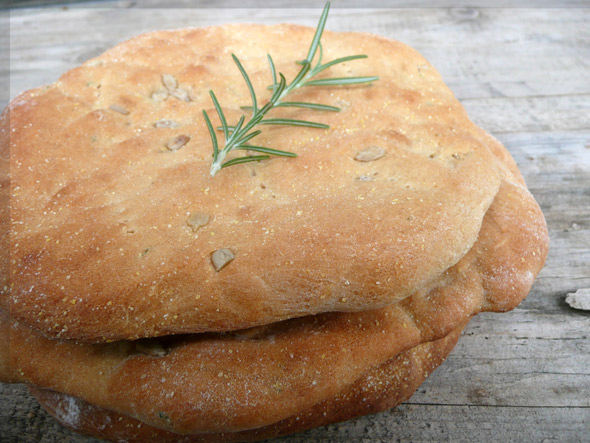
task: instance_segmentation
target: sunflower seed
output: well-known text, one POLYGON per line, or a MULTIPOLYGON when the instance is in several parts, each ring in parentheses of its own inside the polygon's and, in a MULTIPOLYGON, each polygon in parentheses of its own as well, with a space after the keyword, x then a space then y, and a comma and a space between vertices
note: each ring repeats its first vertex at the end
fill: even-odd
POLYGON ((176 128, 180 127, 180 124, 174 120, 160 119, 154 123, 154 127, 159 128, 176 128))
POLYGON ((368 162, 377 160, 385 156, 386 151, 382 148, 378 146, 372 145, 358 152, 354 158, 357 161, 364 162, 368 162))
POLYGON ((189 95, 187 91, 183 89, 178 88, 170 91, 170 95, 180 100, 188 102, 190 99, 189 95))
POLYGON ((208 214, 201 212, 195 212, 191 213, 186 222, 188 226, 192 228, 193 231, 197 231, 200 228, 208 224, 210 217, 208 214))
POLYGON ((211 261, 216 271, 218 272, 222 269, 236 257, 231 250, 226 248, 222 248, 213 252, 211 255, 211 261))
POLYGON ((170 91, 175 89, 178 87, 178 83, 176 78, 173 75, 169 74, 163 74, 162 77, 162 84, 170 91))
POLYGON ((378 146, 373 145, 366 148, 361 151, 357 152, 354 158, 356 161, 363 162, 370 162, 381 159, 385 154, 385 149, 378 146))
POLYGON ((117 104, 112 104, 114 105, 109 106, 109 110, 110 109, 123 115, 128 115, 129 113, 129 111, 125 108, 124 107, 117 104))
POLYGON ((172 151, 176 151, 183 147, 190 139, 190 137, 186 135, 179 135, 169 142, 166 145, 167 148, 172 151))
POLYGON ((165 89, 159 89, 152 93, 151 98, 155 101, 164 101, 169 95, 168 91, 165 89))

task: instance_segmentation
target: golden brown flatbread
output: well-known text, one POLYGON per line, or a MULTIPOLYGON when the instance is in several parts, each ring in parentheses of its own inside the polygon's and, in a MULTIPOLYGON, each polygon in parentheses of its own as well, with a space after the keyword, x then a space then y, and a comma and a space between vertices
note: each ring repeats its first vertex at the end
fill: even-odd
POLYGON ((24 93, 12 101, 0 119, 2 162, 11 161, 10 240, 11 261, 10 284, 5 283, 0 303, 16 319, 51 337, 95 342, 196 332, 235 330, 321 312, 350 312, 382 307, 401 300, 432 282, 466 254, 477 238, 483 218, 501 183, 486 134, 474 125, 435 70, 422 56, 403 44, 367 34, 325 32, 323 37, 324 61, 359 52, 369 57, 324 70, 324 76, 378 75, 381 79, 371 85, 303 88, 292 93, 292 99, 341 106, 341 113, 282 108, 271 116, 326 122, 332 129, 266 127, 256 143, 297 152, 298 159, 278 159, 227 168, 211 179, 209 171, 212 147, 200 110, 215 112, 207 91, 214 89, 231 122, 237 120, 241 105, 249 104, 248 91, 229 53, 239 56, 261 98, 270 79, 265 54, 271 53, 279 70, 292 79, 314 30, 298 26, 227 25, 218 27, 157 32, 136 37, 64 74, 56 83, 24 93), (212 252, 228 248, 236 258, 218 272, 212 264, 212 252), (354 160, 359 152, 374 145, 384 149, 385 156, 370 162, 354 160))
POLYGON ((424 343, 401 353, 376 368, 370 370, 342 392, 304 411, 273 424, 261 428, 237 432, 183 435, 150 426, 128 416, 94 406, 76 397, 30 385, 30 390, 43 407, 62 424, 76 431, 112 441, 124 441, 128 443, 190 443, 212 443, 256 441, 293 433, 350 419, 354 417, 387 410, 408 399, 429 374, 440 365, 456 344, 464 325, 445 337, 432 342, 424 343))
POLYGON ((271 53, 279 70, 293 77, 303 41, 311 41, 312 29, 294 26, 235 25, 193 30, 157 32, 137 37, 67 73, 55 84, 27 92, 13 101, 0 119, 0 162, 10 165, 10 210, 0 209, 0 218, 12 228, 0 241, 10 241, 10 272, 0 299, 0 343, 0 380, 29 383, 43 405, 69 427, 103 437, 161 441, 228 441, 268 438, 391 407, 406 398, 451 349, 465 323, 478 312, 512 310, 526 295, 545 260, 548 239, 544 218, 509 154, 499 142, 472 123, 437 73, 421 56, 402 44, 369 35, 325 33, 323 43, 325 61, 358 51, 370 58, 333 67, 330 76, 379 75, 382 79, 369 86, 301 89, 292 98, 342 106, 340 114, 283 109, 274 115, 329 123, 331 130, 269 128, 259 137, 260 144, 298 152, 300 157, 236 166, 209 177, 211 147, 200 109, 213 110, 207 91, 213 88, 233 122, 249 95, 228 53, 237 53, 259 92, 269 83, 265 53, 271 53), (358 153, 368 148, 385 154, 374 161, 358 161, 358 153), (226 267, 218 267, 216 250, 234 257, 226 267), (79 411, 76 423, 64 412, 79 411))

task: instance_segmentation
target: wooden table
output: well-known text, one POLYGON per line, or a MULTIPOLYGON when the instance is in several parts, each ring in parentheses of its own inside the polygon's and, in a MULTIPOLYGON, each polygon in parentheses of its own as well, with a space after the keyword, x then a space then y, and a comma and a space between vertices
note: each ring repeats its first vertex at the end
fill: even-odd
MULTIPOLYGON (((435 65, 476 122, 504 142, 516 160, 546 216, 550 231, 551 247, 547 263, 526 301, 509 314, 479 314, 470 324, 452 355, 419 389, 409 401, 394 410, 284 438, 282 442, 486 441, 590 441, 590 311, 573 310, 564 301, 566 293, 590 286, 590 26, 590 9, 570 7, 585 4, 579 1, 548 9, 502 8, 343 9, 337 1, 327 24, 330 30, 368 31, 403 41, 418 49, 435 65)), ((4 25, 10 19, 10 52, 1 54, 10 61, 10 72, 1 71, 3 85, 10 81, 10 98, 23 90, 56 80, 59 74, 127 38, 144 31, 235 22, 292 22, 315 26, 319 9, 158 9, 137 8, 137 2, 109 1, 85 4, 83 10, 73 7, 16 9, 0 17, 4 25)), ((19 385, 0 385, 0 440, 4 442, 90 442, 95 440, 78 436, 55 423, 19 385)), ((3 106, 9 98, 4 87, 3 106)))

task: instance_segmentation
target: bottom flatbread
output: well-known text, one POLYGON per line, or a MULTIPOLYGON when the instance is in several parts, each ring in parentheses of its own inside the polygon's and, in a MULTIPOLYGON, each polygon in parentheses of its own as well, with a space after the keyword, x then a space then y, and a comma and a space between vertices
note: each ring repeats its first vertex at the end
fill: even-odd
POLYGON ((353 384, 332 398, 321 402, 309 409, 271 425, 239 432, 181 435, 151 426, 131 417, 106 409, 95 406, 80 399, 62 393, 33 386, 29 386, 31 392, 45 409, 63 425, 75 431, 103 439, 120 442, 197 443, 214 443, 248 441, 256 441, 298 432, 368 414, 387 410, 410 398, 423 381, 441 364, 454 347, 466 322, 444 338, 434 341, 421 344, 401 353, 379 366, 368 371, 353 384))

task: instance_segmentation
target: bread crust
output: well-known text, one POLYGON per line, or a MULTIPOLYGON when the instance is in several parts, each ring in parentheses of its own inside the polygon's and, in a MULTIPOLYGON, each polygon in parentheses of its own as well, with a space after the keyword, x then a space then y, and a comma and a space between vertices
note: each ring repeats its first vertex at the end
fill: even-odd
POLYGON ((367 34, 325 32, 323 39, 325 61, 355 52, 367 54, 369 59, 334 66, 325 76, 379 75, 381 79, 368 86, 304 88, 295 92, 292 99, 342 106, 341 113, 280 109, 273 115, 326 122, 332 129, 268 128, 256 139, 260 144, 298 152, 298 159, 279 159, 225 169, 212 179, 208 174, 212 147, 200 110, 215 114, 207 91, 213 88, 232 122, 250 97, 229 54, 234 51, 250 74, 257 91, 264 91, 269 79, 265 54, 271 53, 279 70, 293 78, 303 43, 311 40, 313 29, 297 26, 229 25, 217 27, 156 32, 136 37, 64 74, 56 83, 24 93, 12 101, 0 119, 3 158, 10 156, 11 182, 11 282, 0 303, 16 319, 52 338, 97 342, 184 333, 235 330, 306 315, 332 311, 351 312, 377 308, 402 300, 427 285, 461 259, 475 243, 483 218, 501 183, 486 135, 471 122, 438 73, 420 54, 403 44, 367 34), (232 250, 235 259, 218 272, 211 264, 211 254, 222 247, 232 250), (374 144, 386 150, 385 157, 373 162, 354 161, 356 153, 374 144), (186 222, 194 212, 207 214, 208 222, 196 230, 186 222), (191 139, 179 149, 171 152, 165 145, 181 134, 191 139), (178 98, 165 86, 174 83, 191 101, 178 98), (178 125, 155 127, 164 119, 178 125), (155 99, 162 89, 166 99, 155 99))

